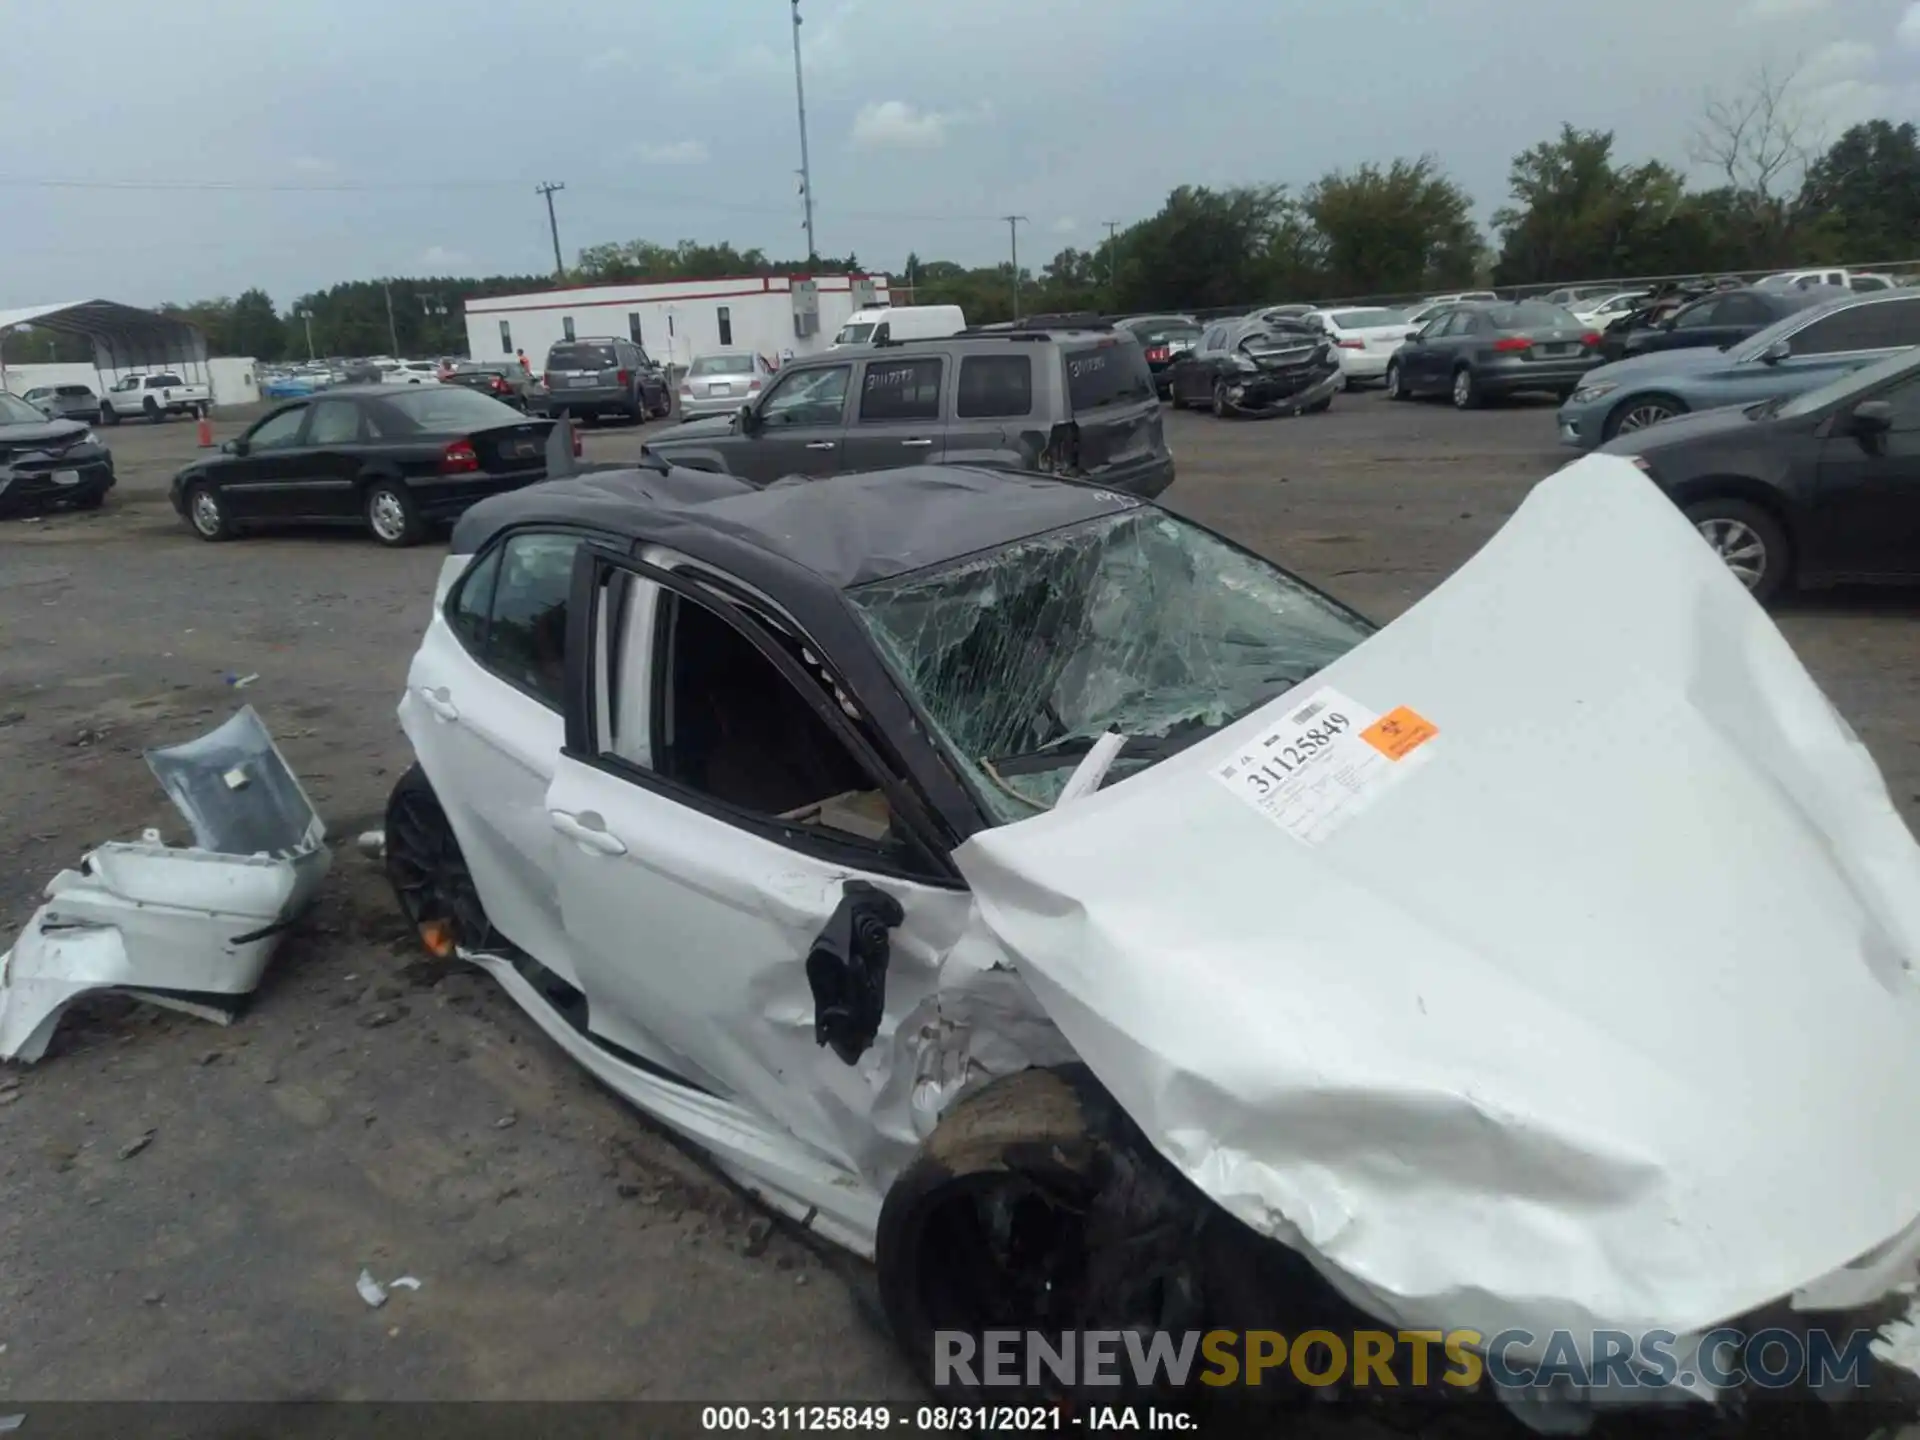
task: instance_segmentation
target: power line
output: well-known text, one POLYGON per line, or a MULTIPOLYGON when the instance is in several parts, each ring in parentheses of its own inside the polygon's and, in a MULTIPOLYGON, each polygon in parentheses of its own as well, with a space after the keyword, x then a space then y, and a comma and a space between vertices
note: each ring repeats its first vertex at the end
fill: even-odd
MULTIPOLYGON (((31 189, 116 192, 275 194, 359 194, 482 193, 518 190, 524 180, 384 182, 272 182, 237 180, 78 179, 56 177, 0 176, 0 189, 31 189)), ((574 181, 569 188, 578 193, 644 195, 657 204, 677 204, 719 211, 758 214, 790 214, 789 203, 754 203, 680 192, 663 192, 644 185, 574 181)), ((1005 217, 982 212, 915 212, 884 210, 835 210, 849 218, 899 222, 973 224, 992 223, 1005 217)))

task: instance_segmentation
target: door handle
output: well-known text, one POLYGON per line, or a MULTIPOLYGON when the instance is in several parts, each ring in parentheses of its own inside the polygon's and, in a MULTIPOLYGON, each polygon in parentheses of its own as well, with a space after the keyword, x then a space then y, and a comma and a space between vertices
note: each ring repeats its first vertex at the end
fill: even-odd
POLYGON ((808 442, 805 448, 809 450, 830 450, 836 448, 836 442, 826 441, 808 442))
POLYGON ((616 836, 607 831, 601 816, 589 810, 577 815, 561 811, 550 811, 550 820, 555 830, 585 848, 605 855, 621 855, 626 853, 628 847, 616 836))
POLYGON ((930 438, 914 438, 901 441, 903 447, 920 448, 930 447, 932 443, 930 438))
POLYGON ((437 690, 426 687, 418 687, 416 693, 425 707, 438 718, 444 721, 456 721, 460 713, 458 707, 452 702, 449 691, 443 686, 437 690))

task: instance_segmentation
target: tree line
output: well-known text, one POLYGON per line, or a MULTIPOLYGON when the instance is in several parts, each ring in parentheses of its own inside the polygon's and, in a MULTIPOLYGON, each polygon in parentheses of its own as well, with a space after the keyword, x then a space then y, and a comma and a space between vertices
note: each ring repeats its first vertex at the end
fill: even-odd
MULTIPOLYGON (((1177 187, 1159 210, 1090 249, 1064 248, 1035 272, 1023 267, 1016 281, 1022 313, 1217 308, 1292 300, 1401 298, 1481 284, 1516 287, 1611 277, 1723 273, 1841 262, 1886 262, 1920 257, 1920 137, 1914 124, 1877 119, 1854 125, 1824 147, 1794 102, 1793 81, 1762 72, 1739 93, 1709 100, 1689 153, 1713 183, 1693 188, 1675 164, 1619 159, 1613 132, 1568 126, 1512 159, 1507 199, 1484 234, 1473 220, 1473 201, 1432 154, 1331 172, 1301 190, 1273 184, 1177 187)), ((534 275, 357 280, 302 296, 282 312, 264 291, 162 308, 202 326, 212 353, 279 359, 396 352, 409 355, 459 354, 465 349, 464 302, 472 298, 581 284, 708 279, 754 273, 843 273, 862 269, 857 256, 772 260, 762 250, 684 240, 673 246, 636 240, 588 247, 563 276, 534 275)), ((1012 264, 971 267, 915 254, 891 274, 895 303, 956 303, 978 324, 1010 319, 1017 299, 1012 264)), ((5 337, 8 361, 89 357, 85 342, 17 331, 5 337)))

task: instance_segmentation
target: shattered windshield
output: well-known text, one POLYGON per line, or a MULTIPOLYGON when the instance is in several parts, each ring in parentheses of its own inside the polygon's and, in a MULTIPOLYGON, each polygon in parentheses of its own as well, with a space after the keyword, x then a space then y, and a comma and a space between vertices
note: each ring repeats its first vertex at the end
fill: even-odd
POLYGON ((1369 625, 1273 567, 1164 512, 1142 508, 1057 530, 949 566, 855 588, 848 594, 886 659, 915 697, 997 821, 1007 824, 1048 808, 1098 736, 1114 729, 1128 738, 1108 777, 1115 781, 1244 716, 1312 675, 1372 633, 1369 625))

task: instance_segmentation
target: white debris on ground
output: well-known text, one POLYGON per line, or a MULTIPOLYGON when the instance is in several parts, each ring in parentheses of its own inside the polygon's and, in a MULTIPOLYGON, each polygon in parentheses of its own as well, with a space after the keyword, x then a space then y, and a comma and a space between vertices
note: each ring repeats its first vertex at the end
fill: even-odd
POLYGON ((370 1308, 379 1309, 387 1303, 391 1291, 397 1289, 418 1290, 423 1283, 416 1277, 409 1275, 398 1277, 383 1285, 373 1277, 369 1269, 363 1267, 356 1281, 356 1288, 360 1296, 370 1308))
POLYGON ((244 708, 215 730, 193 741, 147 752, 148 765, 193 832, 193 846, 169 847, 153 829, 134 842, 109 842, 87 853, 78 869, 60 871, 46 886, 47 898, 0 961, 0 1058, 32 1062, 42 1057, 65 1009, 83 995, 111 989, 227 1024, 240 998, 253 991, 286 930, 310 902, 331 864, 323 825, 254 709, 244 708))

